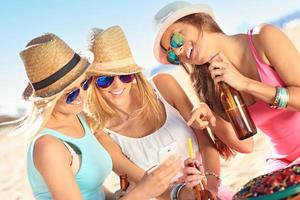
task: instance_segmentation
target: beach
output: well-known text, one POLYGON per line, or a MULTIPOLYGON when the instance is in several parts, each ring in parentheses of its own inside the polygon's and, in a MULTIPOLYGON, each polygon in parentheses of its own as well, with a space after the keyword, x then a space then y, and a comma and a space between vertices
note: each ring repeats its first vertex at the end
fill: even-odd
MULTIPOLYGON (((33 199, 30 187, 27 179, 26 170, 26 149, 29 142, 18 136, 10 137, 6 136, 7 130, 0 130, 0 200, 29 200, 33 199)), ((257 176, 262 174, 266 164, 266 158, 268 157, 270 150, 270 146, 268 138, 259 130, 258 133, 253 137, 255 142, 254 152, 247 154, 237 154, 235 157, 228 161, 222 160, 221 172, 222 184, 228 187, 229 190, 234 193, 244 184, 249 180, 257 176)), ((197 104, 197 98, 192 89, 189 82, 189 79, 180 68, 172 73, 184 89, 194 104, 197 104)), ((297 48, 300 49, 300 43, 299 39, 300 31, 300 27, 291 29, 285 31, 292 39, 295 43, 297 48)), ((112 174, 107 180, 105 184, 107 186, 113 191, 118 188, 119 180, 116 175, 112 174)))
MULTIPOLYGON (((0 130, 0 174, 0 199, 11 200, 29 200, 34 199, 32 195, 26 173, 26 150, 28 142, 20 136, 5 136, 6 130, 0 130)), ((254 136, 255 144, 254 152, 249 154, 237 154, 235 157, 228 161, 222 160, 221 173, 222 182, 231 192, 235 192, 246 182, 250 179, 261 174, 265 166, 265 160, 269 151, 268 139, 260 132, 254 136)), ((189 84, 189 78, 179 69, 172 73, 188 94, 194 104, 197 104, 198 100, 189 84)), ((119 178, 113 172, 106 180, 105 184, 112 192, 119 188, 119 178)))

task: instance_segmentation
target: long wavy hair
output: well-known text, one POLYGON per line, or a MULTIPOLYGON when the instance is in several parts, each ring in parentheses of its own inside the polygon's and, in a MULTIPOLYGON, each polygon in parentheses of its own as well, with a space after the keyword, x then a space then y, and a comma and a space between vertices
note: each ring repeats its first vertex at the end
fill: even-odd
MULTIPOLYGON (((218 87, 216 87, 208 69, 210 63, 206 63, 201 65, 192 65, 185 63, 181 63, 181 65, 189 75, 191 80, 193 84, 194 89, 196 92, 200 101, 204 102, 216 113, 224 119, 228 121, 227 115, 226 115, 225 111, 222 106, 219 93, 218 91, 218 87)), ((188 24, 192 25, 198 28, 201 32, 205 31, 210 32, 224 33, 218 25, 210 15, 203 13, 195 13, 197 14, 192 14, 184 17, 178 20, 177 22, 188 24)), ((223 158, 228 159, 232 157, 236 153, 225 144, 214 134, 214 140, 216 147, 223 158)))
POLYGON ((6 135, 10 136, 21 135, 25 140, 30 140, 36 136, 45 126, 50 118, 53 111, 55 107, 57 100, 63 95, 63 91, 50 97, 45 98, 41 98, 35 97, 27 99, 26 97, 26 93, 32 93, 33 89, 29 83, 27 87, 24 91, 22 96, 24 100, 31 102, 31 108, 28 109, 25 115, 16 120, 5 122, 0 124, 0 129, 5 131, 6 135))
MULTIPOLYGON (((84 109, 86 115, 89 123, 93 131, 96 132, 105 128, 109 120, 118 115, 119 114, 115 111, 119 110, 114 106, 110 100, 103 97, 100 92, 95 83, 95 79, 94 79, 90 89, 87 94, 87 98, 84 109)), ((163 113, 162 107, 152 87, 144 75, 140 71, 140 73, 135 74, 135 83, 137 86, 139 94, 138 95, 141 99, 141 106, 137 114, 133 117, 139 117, 154 125, 155 129, 158 129, 161 125, 163 113)))

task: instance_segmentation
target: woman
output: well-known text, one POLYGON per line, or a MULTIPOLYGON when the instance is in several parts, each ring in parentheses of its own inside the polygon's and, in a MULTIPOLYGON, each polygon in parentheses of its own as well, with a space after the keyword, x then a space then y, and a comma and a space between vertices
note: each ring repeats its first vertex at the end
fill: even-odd
MULTIPOLYGON (((94 77, 91 89, 88 94, 87 101, 86 110, 89 115, 91 126, 96 131, 103 130, 104 133, 98 133, 98 139, 106 148, 112 157, 114 165, 114 171, 118 174, 127 174, 131 181, 136 182, 140 180, 145 170, 150 168, 164 159, 163 150, 166 147, 175 153, 180 154, 183 159, 188 159, 187 139, 192 137, 194 146, 201 153, 206 177, 208 182, 208 188, 215 196, 218 192, 220 167, 219 159, 219 155, 215 147, 208 134, 198 134, 196 139, 192 129, 188 127, 185 121, 188 121, 193 107, 190 101, 174 78, 166 74, 160 74, 154 77, 149 83, 141 72, 142 68, 135 63, 133 58, 125 36, 120 27, 115 26, 102 31, 98 29, 93 29, 92 33, 91 42, 89 49, 94 53, 95 58, 91 68, 89 69, 88 74, 94 77)), ((189 189, 195 186, 203 177, 196 168, 189 167, 184 169, 184 178, 189 189), (188 174, 195 174, 192 176, 185 176, 188 174)), ((201 112, 207 120, 213 123, 214 118, 205 105, 201 107, 201 112)), ((201 126, 206 126, 208 122, 203 122, 201 126)), ((190 192, 186 187, 183 191, 190 192)), ((170 196, 166 191, 165 195, 170 196)), ((225 193, 220 191, 221 195, 225 193)))
MULTIPOLYGON (((81 112, 85 98, 85 92, 89 88, 92 78, 86 77, 85 72, 90 65, 87 59, 74 52, 71 48, 55 35, 50 33, 36 38, 30 41, 26 47, 20 54, 24 63, 27 75, 30 81, 24 93, 24 98, 33 102, 33 109, 24 119, 16 122, 20 124, 16 131, 30 134, 35 136, 29 146, 27 159, 28 175, 33 193, 36 199, 86 199, 95 200, 105 199, 105 195, 101 188, 105 179, 111 171, 112 167, 111 158, 105 149, 100 145, 88 126, 81 112)), ((147 172, 144 178, 134 190, 123 199, 148 199, 160 195, 168 185, 171 179, 179 169, 179 161, 173 157, 149 174, 147 172)))
POLYGON ((241 92, 250 113, 257 127, 270 137, 273 152, 268 160, 268 167, 266 171, 273 171, 300 162, 300 127, 299 123, 300 117, 300 100, 300 81, 298 77, 300 73, 300 56, 296 49, 288 38, 277 28, 271 25, 264 25, 257 31, 251 30, 246 34, 228 35, 224 34, 213 18, 212 9, 206 5, 198 4, 194 5, 183 2, 176 2, 167 5, 158 12, 155 17, 157 24, 157 33, 154 46, 154 52, 157 59, 162 63, 191 64, 191 77, 194 82, 194 87, 200 98, 208 104, 216 114, 216 127, 212 127, 214 133, 226 144, 231 148, 240 152, 251 152, 253 147, 253 138, 241 141, 237 140, 233 129, 229 122, 222 116, 226 116, 224 110, 221 106, 219 97, 216 93, 216 84, 222 81, 241 92))

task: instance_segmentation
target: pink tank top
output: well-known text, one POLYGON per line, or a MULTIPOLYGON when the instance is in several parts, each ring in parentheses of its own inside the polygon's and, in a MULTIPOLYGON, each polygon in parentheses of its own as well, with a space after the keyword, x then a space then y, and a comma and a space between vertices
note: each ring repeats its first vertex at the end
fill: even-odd
MULTIPOLYGON (((280 159, 288 163, 295 161, 296 159, 300 157, 300 112, 296 112, 284 109, 280 110, 270 108, 269 105, 261 100, 257 100, 254 104, 248 107, 250 113, 257 127, 261 130, 267 135, 268 135, 271 141, 272 151, 271 158, 276 159, 280 159)), ((274 86, 285 86, 284 82, 281 79, 276 71, 270 66, 262 62, 253 44, 252 33, 253 29, 248 32, 248 42, 255 60, 258 72, 262 83, 274 86)))

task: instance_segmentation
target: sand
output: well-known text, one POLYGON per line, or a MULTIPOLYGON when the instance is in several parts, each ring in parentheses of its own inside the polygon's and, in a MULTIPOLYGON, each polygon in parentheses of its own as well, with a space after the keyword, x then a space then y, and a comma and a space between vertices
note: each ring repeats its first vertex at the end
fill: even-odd
MULTIPOLYGON (((25 141, 22 141, 19 136, 15 137, 7 137, 2 135, 7 131, 0 129, 0 200, 29 200, 33 199, 31 191, 26 174, 26 149, 27 145, 25 141)), ((265 160, 269 154, 270 148, 268 139, 260 130, 254 137, 255 143, 255 147, 253 152, 249 154, 237 154, 234 158, 229 161, 222 160, 221 173, 222 182, 230 191, 235 192, 245 183, 252 178, 262 174, 266 164, 265 160)), ((176 70, 173 74, 187 93, 189 94, 193 103, 197 103, 197 99, 193 93, 192 89, 189 85, 189 80, 182 71, 176 70)), ((288 35, 295 43, 297 48, 300 49, 300 43, 299 39, 300 31, 300 27, 296 28, 285 30, 288 35)), ((105 183, 111 190, 115 190, 118 186, 118 177, 112 173, 105 183)))

